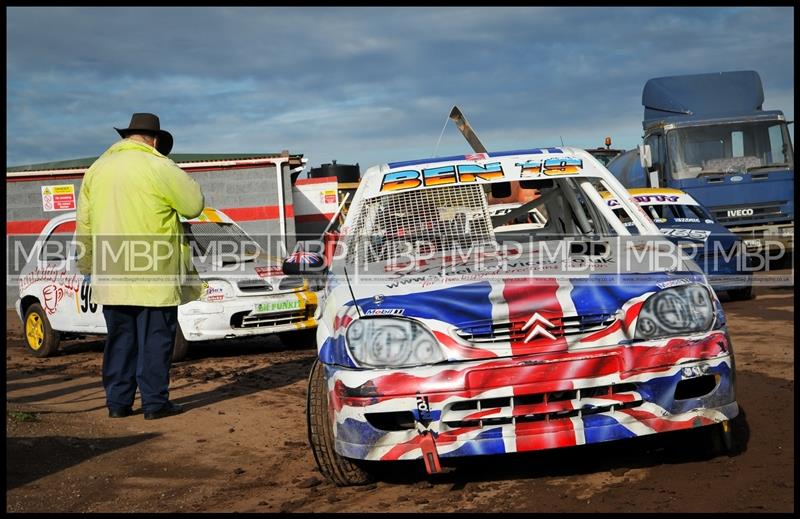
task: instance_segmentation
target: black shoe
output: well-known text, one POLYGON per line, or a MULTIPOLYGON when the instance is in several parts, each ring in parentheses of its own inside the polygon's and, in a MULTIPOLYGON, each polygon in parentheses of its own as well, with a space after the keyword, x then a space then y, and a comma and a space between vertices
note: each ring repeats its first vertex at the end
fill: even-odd
POLYGON ((122 418, 130 416, 132 413, 132 407, 123 407, 121 408, 109 408, 109 412, 108 416, 111 418, 122 418))
POLYGON ((167 404, 156 410, 152 411, 144 411, 144 419, 149 420, 158 419, 169 416, 181 413, 184 411, 183 407, 179 405, 172 402, 168 402, 167 404))

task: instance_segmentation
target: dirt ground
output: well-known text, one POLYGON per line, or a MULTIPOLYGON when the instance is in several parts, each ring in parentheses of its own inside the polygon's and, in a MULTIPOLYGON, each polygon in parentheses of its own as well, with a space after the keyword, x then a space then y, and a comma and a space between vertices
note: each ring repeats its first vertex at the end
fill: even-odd
POLYGON ((101 379, 102 340, 71 341, 53 358, 39 360, 27 354, 16 314, 7 313, 7 512, 196 511, 274 512, 325 511, 579 511, 792 512, 794 508, 794 288, 759 287, 754 302, 724 302, 736 356, 737 398, 746 415, 750 435, 744 453, 713 457, 697 449, 697 431, 685 431, 604 444, 541 452, 470 458, 447 463, 445 473, 428 478, 420 462, 396 462, 373 486, 337 489, 319 474, 307 443, 305 415, 306 380, 316 353, 310 343, 287 349, 276 339, 208 343, 193 348, 187 360, 173 366, 171 398, 186 407, 187 413, 160 420, 144 421, 140 411, 125 419, 108 420, 101 379))

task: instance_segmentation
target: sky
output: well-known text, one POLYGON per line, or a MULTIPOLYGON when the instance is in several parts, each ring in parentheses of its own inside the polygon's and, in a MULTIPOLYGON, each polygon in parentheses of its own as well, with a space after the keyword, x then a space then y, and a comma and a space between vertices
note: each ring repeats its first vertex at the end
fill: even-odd
POLYGON ((600 147, 609 135, 615 148, 631 149, 642 140, 642 87, 652 77, 738 70, 756 70, 763 80, 766 110, 781 109, 789 120, 794 120, 794 11, 793 7, 681 8, 582 7, 302 8, 258 7, 7 7, 7 166, 98 156, 119 138, 113 127, 126 127, 133 112, 154 112, 175 139, 173 153, 303 153, 312 168, 324 163, 360 164, 362 171, 374 164, 472 152, 448 117, 452 105, 459 106, 486 147, 493 151, 564 145, 600 147))

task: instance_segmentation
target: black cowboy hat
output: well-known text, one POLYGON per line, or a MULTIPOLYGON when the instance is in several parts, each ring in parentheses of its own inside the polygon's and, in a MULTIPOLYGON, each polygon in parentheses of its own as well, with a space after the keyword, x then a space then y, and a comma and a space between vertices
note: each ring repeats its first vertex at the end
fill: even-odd
POLYGON ((158 139, 156 148, 158 152, 165 156, 169 154, 173 145, 173 137, 169 132, 160 129, 160 124, 158 116, 150 113, 134 113, 129 124, 128 128, 114 128, 119 134, 123 138, 132 133, 140 132, 157 135, 158 139))

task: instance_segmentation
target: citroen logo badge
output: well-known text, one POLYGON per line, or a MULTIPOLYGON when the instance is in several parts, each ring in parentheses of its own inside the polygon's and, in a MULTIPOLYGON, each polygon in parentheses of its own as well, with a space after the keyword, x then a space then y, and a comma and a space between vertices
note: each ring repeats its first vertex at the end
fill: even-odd
POLYGON ((539 335, 543 335, 555 341, 556 337, 546 330, 545 326, 550 329, 556 326, 537 312, 535 312, 522 328, 522 331, 526 331, 527 329, 533 327, 523 342, 527 343, 537 336, 539 335))

